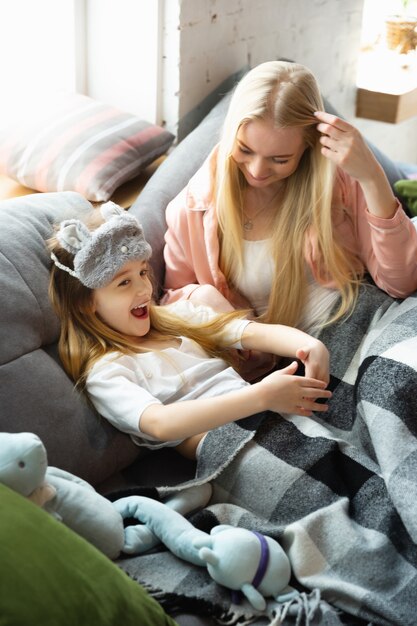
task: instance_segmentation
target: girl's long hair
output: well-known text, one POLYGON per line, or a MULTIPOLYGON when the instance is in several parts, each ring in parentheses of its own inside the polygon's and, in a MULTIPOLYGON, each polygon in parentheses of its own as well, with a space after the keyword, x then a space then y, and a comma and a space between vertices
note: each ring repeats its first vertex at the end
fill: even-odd
POLYGON ((277 208, 272 226, 271 248, 274 261, 274 278, 267 310, 260 320, 266 322, 296 326, 299 322, 306 299, 307 287, 305 255, 308 236, 313 235, 318 254, 317 274, 322 282, 332 282, 341 294, 339 308, 327 323, 333 323, 353 310, 363 273, 363 266, 357 257, 343 247, 342 243, 335 240, 332 223, 332 201, 335 177, 334 166, 321 153, 320 134, 316 127, 318 122, 314 115, 316 110, 324 110, 323 103, 315 78, 307 68, 296 63, 275 61, 262 64, 250 71, 240 82, 234 92, 225 121, 219 147, 215 191, 219 225, 220 253, 220 266, 230 284, 235 284, 243 267, 242 218, 243 195, 247 184, 232 156, 238 129, 250 120, 271 120, 277 128, 299 127, 303 129, 306 149, 295 172, 284 181, 284 196, 277 208))
MULTIPOLYGON (((64 369, 80 389, 84 388, 87 375, 94 363, 109 352, 119 352, 125 354, 139 353, 149 351, 110 327, 97 316, 93 309, 93 290, 86 287, 75 277, 52 264, 49 286, 49 296, 55 311, 60 321, 60 335, 58 345, 59 353, 64 369)), ((231 365, 238 366, 238 359, 235 352, 221 346, 225 325, 232 319, 245 317, 247 311, 233 312, 221 315, 207 323, 196 325, 175 316, 169 311, 169 307, 154 306, 150 307, 151 330, 149 336, 157 340, 172 339, 185 336, 198 342, 203 349, 211 356, 222 358, 231 365)), ((54 236, 48 240, 48 246, 62 264, 73 270, 73 256, 60 246, 58 239, 54 236)))

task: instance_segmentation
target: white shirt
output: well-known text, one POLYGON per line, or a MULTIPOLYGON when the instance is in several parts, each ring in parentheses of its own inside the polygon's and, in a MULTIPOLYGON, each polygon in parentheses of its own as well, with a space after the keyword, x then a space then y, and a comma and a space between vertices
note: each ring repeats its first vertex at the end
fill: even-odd
MULTIPOLYGON (((155 448, 178 445, 179 441, 162 442, 140 431, 140 419, 144 409, 153 404, 169 404, 180 401, 218 396, 248 385, 234 369, 230 367, 220 358, 211 358, 196 342, 181 336, 179 346, 140 354, 125 355, 117 352, 107 354, 95 364, 87 376, 86 389, 96 409, 118 429, 128 434, 137 445, 155 448)), ((216 315, 210 308, 201 306, 195 307, 190 301, 181 301, 168 306, 174 313, 197 324, 207 321, 216 315)), ((234 320, 227 325, 223 345, 240 348, 243 331, 250 320, 234 320)))
POLYGON ((243 240, 243 266, 241 274, 236 281, 236 286, 240 293, 249 301, 257 316, 263 314, 267 308, 273 280, 274 270, 274 264, 269 246, 270 246, 270 240, 265 240, 253 241, 243 240))
POLYGON ((317 336, 323 325, 330 317, 333 309, 340 296, 339 291, 331 288, 325 287, 316 282, 309 271, 309 281, 307 295, 307 300, 301 320, 297 327, 313 336, 317 336))
MULTIPOLYGON (((241 294, 245 296, 252 306, 258 316, 263 314, 267 309, 274 273, 274 264, 269 246, 270 240, 249 241, 244 239, 243 256, 243 271, 235 283, 241 294)), ((309 279, 307 300, 301 320, 297 327, 310 334, 317 335, 322 326, 329 318, 332 310, 339 297, 339 291, 322 286, 316 282, 308 269, 309 279)))

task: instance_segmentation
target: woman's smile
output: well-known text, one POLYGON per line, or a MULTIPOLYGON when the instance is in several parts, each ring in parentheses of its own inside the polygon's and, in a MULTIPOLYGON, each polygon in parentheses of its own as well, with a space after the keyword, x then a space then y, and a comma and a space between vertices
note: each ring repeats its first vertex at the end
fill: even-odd
POLYGON ((297 168, 306 147, 302 128, 277 128, 270 120, 252 120, 242 125, 239 129, 232 153, 232 157, 245 177, 248 184, 253 187, 263 188, 283 180, 292 174, 297 168))

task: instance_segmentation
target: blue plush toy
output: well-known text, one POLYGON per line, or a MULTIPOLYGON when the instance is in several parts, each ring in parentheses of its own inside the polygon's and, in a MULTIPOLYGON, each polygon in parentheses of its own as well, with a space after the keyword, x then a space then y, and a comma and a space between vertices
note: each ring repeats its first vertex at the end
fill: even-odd
MULTIPOLYGON (((125 545, 125 539, 123 519, 111 502, 99 494, 89 483, 74 475, 56 467, 48 466, 46 449, 38 436, 32 433, 0 433, 0 482, 29 499, 46 510, 56 518, 91 543, 111 559, 117 558, 125 545)), ((166 508, 173 507, 184 514, 206 505, 211 495, 211 489, 208 485, 203 488, 192 488, 185 490, 169 500, 166 504, 166 508)), ((141 545, 147 545, 148 549, 160 542, 147 527, 139 524, 136 535, 141 537, 141 545)))
POLYGON ((289 561, 285 553, 275 540, 245 529, 222 525, 214 527, 210 535, 195 528, 183 515, 206 505, 211 497, 211 488, 208 484, 189 488, 179 492, 164 503, 141 496, 131 496, 112 503, 95 491, 93 487, 83 480, 67 472, 54 467, 48 467, 46 450, 39 438, 32 433, 0 433, 0 482, 41 506, 112 559, 117 558, 122 551, 128 554, 136 554, 146 552, 161 541, 174 554, 180 558, 200 566, 205 566, 213 579, 220 584, 234 591, 241 591, 256 609, 263 610, 266 604, 265 597, 272 597, 279 601, 287 600, 288 596, 281 595, 288 585, 291 573, 289 561), (142 523, 123 528, 123 519, 128 517, 138 519, 142 523))
POLYGON ((43 508, 94 545, 111 559, 116 558, 122 550, 124 542, 123 520, 110 501, 98 494, 89 483, 59 468, 48 467, 46 450, 39 437, 32 433, 0 433, 0 482, 24 496, 43 508))

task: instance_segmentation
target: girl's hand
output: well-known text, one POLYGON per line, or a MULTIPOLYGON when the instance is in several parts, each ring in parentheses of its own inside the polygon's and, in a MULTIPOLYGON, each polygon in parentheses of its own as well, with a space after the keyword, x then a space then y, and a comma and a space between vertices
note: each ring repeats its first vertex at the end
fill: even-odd
POLYGON ((328 410, 327 405, 315 401, 320 398, 328 399, 332 396, 331 392, 325 389, 327 383, 319 380, 294 375, 298 366, 296 360, 287 367, 270 374, 257 384, 266 401, 266 409, 280 413, 285 413, 296 414, 306 416, 311 416, 313 411, 320 412, 324 412, 328 410))
POLYGON ((353 178, 360 182, 374 178, 380 167, 375 157, 358 130, 346 121, 334 115, 322 111, 318 111, 314 114, 320 122, 317 126, 318 131, 322 134, 320 141, 322 145, 322 154, 336 165, 340 167, 353 178))
POLYGON ((324 382, 328 384, 330 379, 329 368, 329 353, 323 342, 316 340, 310 344, 298 349, 295 356, 302 362, 305 368, 305 376, 309 378, 313 378, 324 382))

